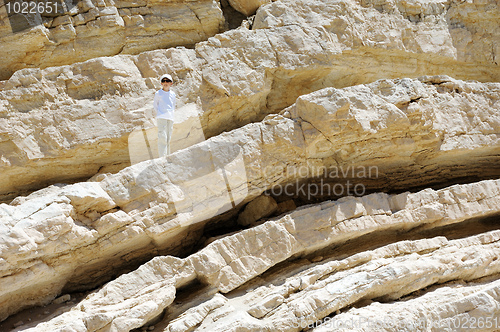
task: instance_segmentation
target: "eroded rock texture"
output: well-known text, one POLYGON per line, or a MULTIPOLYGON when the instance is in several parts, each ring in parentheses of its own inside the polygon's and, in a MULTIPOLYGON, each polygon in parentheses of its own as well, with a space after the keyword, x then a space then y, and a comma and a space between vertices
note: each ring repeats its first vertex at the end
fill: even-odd
POLYGON ((180 106, 189 105, 196 107, 204 139, 263 119, 267 114, 279 112, 294 103, 297 97, 327 87, 338 88, 372 82, 378 79, 414 77, 445 74, 454 78, 490 82, 499 80, 500 70, 496 60, 499 34, 497 21, 499 9, 494 4, 471 6, 466 4, 433 2, 410 5, 406 3, 370 4, 351 1, 277 1, 261 7, 253 20, 252 30, 243 27, 217 35, 197 44, 194 49, 173 48, 142 53, 138 55, 98 58, 69 66, 19 70, 4 84, 0 101, 0 146, 4 153, 1 161, 2 173, 10 182, 0 192, 4 199, 11 199, 20 193, 41 188, 51 183, 89 178, 99 171, 115 171, 128 165, 127 137, 135 130, 150 127, 151 98, 158 87, 157 78, 167 71, 174 75, 180 106), (43 128, 32 126, 42 118, 44 122, 43 128))
POLYGON ((169 322, 166 331, 187 331, 194 327, 209 331, 219 330, 228 331, 244 328, 257 331, 274 327, 281 331, 298 331, 303 321, 315 322, 362 299, 383 298, 393 300, 431 285, 459 279, 467 281, 498 274, 500 270, 498 262, 500 232, 495 231, 450 242, 444 237, 395 243, 372 251, 365 251, 341 260, 333 259, 318 263, 302 262, 287 268, 277 281, 263 282, 259 280, 243 288, 247 291, 226 297, 214 292, 228 293, 291 257, 303 256, 334 245, 352 241, 372 232, 395 230, 404 231, 421 226, 434 228, 438 225, 457 223, 474 218, 490 216, 499 217, 500 181, 485 181, 468 185, 458 185, 437 191, 426 190, 413 194, 406 193, 398 195, 374 194, 359 198, 347 198, 302 208, 255 227, 215 241, 202 250, 184 259, 168 256, 155 258, 135 271, 120 277, 86 298, 70 311, 36 327, 32 331, 52 331, 62 324, 76 331, 96 331, 100 329, 123 331, 139 327, 160 314, 175 298, 175 289, 184 286, 196 279, 208 287, 209 299, 169 322))
MULTIPOLYGON (((488 101, 498 96, 499 84, 469 83, 441 77, 426 78, 419 80, 392 80, 341 89, 329 88, 299 98, 297 103, 279 115, 271 115, 263 121, 218 136, 167 157, 135 165, 95 182, 88 182, 60 187, 53 186, 24 198, 17 198, 9 205, 0 205, 4 230, 2 256, 4 260, 2 281, 8 284, 30 285, 16 289, 5 287, 3 311, 8 315, 26 304, 26 297, 34 304, 43 303, 64 289, 83 289, 110 278, 116 270, 159 251, 174 253, 195 243, 200 236, 199 232, 209 219, 229 209, 228 204, 241 205, 265 192, 281 196, 288 193, 302 181, 307 181, 307 192, 299 188, 296 194, 308 194, 303 199, 313 199, 354 193, 338 192, 338 184, 344 181, 369 188, 384 187, 392 190, 429 183, 451 182, 465 177, 498 176, 498 105, 488 101), (218 170, 225 169, 231 174, 231 203, 226 196, 228 184, 218 170), (355 169, 356 173, 347 172, 342 179, 331 174, 340 167, 341 171, 355 169), (360 175, 358 170, 364 167, 377 173, 360 175), (481 172, 476 171, 479 166, 486 168, 481 172), (51 275, 48 280, 41 275, 51 275), (454 121, 446 120, 452 115, 454 121)), ((441 220, 452 212, 425 209, 421 215, 441 220)), ((362 213, 366 209, 355 205, 337 212, 341 216, 362 213)), ((477 213, 497 210, 486 200, 477 213)), ((495 187, 484 190, 484 195, 495 194, 495 187)), ((312 218, 307 221, 313 224, 318 221, 312 218)))
POLYGON ((47 13, 41 10, 32 15, 14 14, 14 6, 0 6, 0 41, 2 45, 0 56, 3 60, 0 66, 0 79, 7 79, 16 71, 23 68, 43 68, 65 64, 70 64, 102 56, 110 56, 118 54, 137 54, 144 51, 181 45, 191 46, 216 34, 223 30, 224 20, 219 2, 214 0, 198 1, 157 1, 139 0, 135 1, 113 0, 82 0, 66 2, 76 5, 62 8, 61 2, 58 12, 49 7, 54 13, 47 13))
POLYGON ((500 128, 499 9, 496 1, 336 1, 268 0, 180 1, 81 1, 66 13, 34 17, 41 24, 13 34, 7 28, 6 4, 0 6, 2 53, 0 92, 0 286, 0 330, 31 331, 301 331, 491 331, 500 330, 500 128), (155 121, 151 103, 162 73, 172 73, 178 98, 172 155, 156 159, 155 121), (248 15, 239 28, 223 32, 248 15))

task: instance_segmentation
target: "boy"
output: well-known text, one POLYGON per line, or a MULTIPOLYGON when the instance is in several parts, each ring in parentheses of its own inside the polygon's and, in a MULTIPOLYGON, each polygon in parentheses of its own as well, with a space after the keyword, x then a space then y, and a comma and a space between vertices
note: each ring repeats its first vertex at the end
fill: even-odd
POLYGON ((175 92, 170 90, 173 83, 172 77, 168 74, 165 74, 161 76, 160 80, 162 88, 155 93, 153 105, 156 112, 158 131, 158 146, 159 158, 170 154, 170 142, 173 129, 174 117, 174 113, 176 101, 176 96, 175 92))

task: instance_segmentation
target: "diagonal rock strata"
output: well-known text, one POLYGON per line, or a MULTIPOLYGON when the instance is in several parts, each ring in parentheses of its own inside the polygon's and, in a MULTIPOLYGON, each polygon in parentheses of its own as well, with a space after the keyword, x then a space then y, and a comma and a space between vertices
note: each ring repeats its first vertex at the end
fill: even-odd
MULTIPOLYGON (((145 286, 134 285, 121 281, 133 279, 138 272, 120 277, 91 297, 90 303, 107 303, 102 299, 114 294, 107 295, 110 288, 141 290, 151 284, 166 283, 179 287, 197 279, 223 292, 228 292, 240 286, 278 263, 299 255, 304 255, 326 247, 353 239, 372 232, 391 229, 405 230, 426 224, 457 223, 470 218, 499 214, 498 209, 491 208, 497 206, 500 199, 500 182, 491 180, 473 184, 453 186, 433 193, 428 190, 413 194, 401 194, 390 197, 384 194, 371 195, 360 198, 348 198, 337 201, 331 201, 297 210, 278 219, 224 238, 211 243, 207 247, 183 260, 170 257, 156 258, 143 268, 149 271, 154 266, 168 272, 155 272, 145 286), (457 199, 466 192, 466 200, 457 199), (163 263, 164 259, 168 262, 167 266, 163 263), (172 266, 171 260, 177 263, 172 266)), ((127 318, 127 309, 116 313, 106 319, 103 326, 117 321, 118 326, 126 326, 139 327, 153 317, 157 316, 166 306, 157 305, 153 313, 146 311, 146 316, 134 316, 134 323, 127 318)), ((90 308, 84 305, 85 313, 72 312, 78 317, 92 316, 90 308)), ((131 292, 130 301, 120 300, 121 303, 140 303, 131 292)), ((9 304, 14 301, 12 292, 3 294, 4 299, 9 298, 9 304)), ((11 281, 16 275, 2 277, 2 283, 11 281)), ((74 261, 78 256, 76 250, 71 254, 74 261)), ((16 292, 18 298, 25 290, 21 289, 16 292)), ((65 261, 64 268, 69 269, 69 262, 65 261)), ((128 291, 120 290, 119 294, 128 294, 128 291)), ((24 276, 23 281, 27 282, 29 277, 24 276)), ((142 285, 141 277, 137 282, 142 285)), ((37 281, 30 280, 31 285, 37 281)), ((315 283, 312 279, 307 283, 315 283)))
MULTIPOLYGON (((450 241, 443 237, 395 243, 375 250, 359 253, 342 260, 333 260, 316 264, 310 268, 286 278, 284 282, 251 289, 245 295, 225 297, 217 295, 171 322, 164 331, 187 331, 195 325, 200 330, 214 330, 231 331, 235 328, 246 328, 252 330, 260 330, 273 327, 283 331, 298 331, 302 323, 311 324, 363 298, 368 299, 378 298, 395 299, 433 284, 457 279, 472 280, 498 273, 500 266, 498 262, 500 232, 493 231, 472 237, 450 241), (200 318, 193 322, 194 317, 200 318)), ((276 233, 268 225, 273 221, 269 221, 253 229, 218 240, 201 251, 181 261, 170 257, 156 258, 136 271, 118 278, 84 300, 74 309, 36 327, 36 331, 49 331, 60 324, 69 324, 77 331, 85 331, 78 322, 102 319, 99 328, 125 330, 141 326, 150 318, 159 314, 162 308, 157 305, 147 311, 139 304, 141 289, 148 288, 155 290, 166 282, 176 286, 207 274, 207 270, 218 271, 217 262, 226 260, 226 265, 236 273, 231 288, 237 288, 263 271, 255 271, 257 261, 272 260, 275 265, 280 258, 274 255, 278 251, 273 246, 263 251, 253 243, 246 243, 247 250, 236 243, 253 237, 247 232, 259 232, 261 238, 276 233), (150 272, 147 281, 143 282, 142 270, 150 272), (109 314, 104 318, 98 313, 104 310, 109 314), (142 311, 142 316, 136 316, 138 311, 142 311), (130 307, 130 303, 135 304, 137 308, 130 307), (246 253, 237 253, 241 249, 246 253), (238 255, 242 259, 237 263, 238 255)), ((356 220, 362 218, 352 218, 347 233, 357 237, 356 220)), ((226 282, 227 278, 209 281, 219 291, 227 291, 221 283, 226 282)), ((292 214, 282 218, 282 222, 301 222, 292 214)), ((173 297, 169 296, 165 306, 173 301, 173 297)), ((303 210, 311 216, 319 214, 303 210)), ((164 295, 153 298, 165 299, 164 295)))
MULTIPOLYGON (((339 165, 376 165, 379 172, 385 174, 382 180, 375 178, 375 184, 383 183, 394 189, 403 177, 405 185, 418 185, 423 177, 430 183, 451 180, 471 172, 484 162, 485 167, 477 177, 495 176, 498 156, 498 112, 478 106, 491 98, 490 105, 495 106, 498 84, 467 83, 446 78, 425 78, 420 80, 379 81, 370 85, 341 89, 326 89, 302 98, 282 115, 272 116, 263 121, 219 136, 164 158, 137 164, 98 182, 81 183, 62 187, 50 187, 25 198, 19 197, 11 205, 0 204, 1 225, 4 235, 1 247, 3 282, 15 285, 3 294, 4 317, 24 306, 44 303, 58 294, 65 285, 69 289, 93 287, 103 280, 109 279, 116 270, 162 253, 179 253, 197 241, 204 226, 211 218, 261 195, 265 191, 317 176, 316 167, 323 171, 339 165), (397 149, 402 136, 415 153, 408 155, 408 149, 397 149), (424 151, 432 163, 433 173, 425 165, 420 151, 424 151), (370 150, 365 156, 354 151, 348 153, 336 152, 355 146, 357 151, 370 150), (322 127, 330 121, 339 133, 347 129, 346 134, 339 136, 338 132, 322 127), (440 121, 453 111, 456 122, 440 121), (334 155, 330 156, 319 148, 326 145, 334 155), (306 175, 289 171, 305 167, 306 175), (464 91, 463 95, 449 92, 459 88, 464 91), (352 106, 347 110, 344 103, 349 99, 352 106), (485 120, 477 127, 475 117, 485 120), (473 107, 478 108, 478 116, 470 112, 473 107), (454 105, 447 108, 440 101, 454 105), (42 293, 36 282, 44 285, 42 293), (230 182, 224 177, 231 173, 230 182), (438 142, 442 136, 445 144, 438 142)), ((344 228, 342 220, 365 214, 359 221, 359 234, 375 230, 380 222, 386 228, 410 228, 426 223, 441 225, 476 216, 485 216, 496 211, 497 182, 493 181, 470 187, 478 191, 470 198, 457 187, 444 196, 430 189, 423 192, 424 202, 440 200, 440 204, 419 204, 420 208, 411 213, 392 214, 403 209, 412 195, 395 196, 391 201, 384 195, 367 196, 367 201, 352 198, 334 205, 336 210, 332 212, 338 222, 335 232, 321 239, 318 245, 341 240, 344 228), (368 215, 380 215, 375 220, 368 215)), ((298 252, 297 246, 315 250, 314 244, 308 242, 321 227, 331 227, 331 221, 311 218, 289 228, 284 224, 267 224, 291 240, 279 249, 285 260, 298 252), (306 227, 293 239, 288 236, 297 227, 306 227)), ((208 271, 200 278, 210 283, 220 280, 224 291, 232 290, 232 278, 242 281, 231 269, 240 269, 240 261, 220 272, 208 271)), ((256 260, 253 276, 267 270, 269 262, 256 260)))
POLYGON ((458 331, 472 330, 477 331, 494 331, 499 329, 498 317, 499 313, 498 304, 500 300, 500 287, 498 279, 491 281, 485 280, 484 282, 460 283, 452 283, 433 287, 422 296, 411 296, 394 303, 383 303, 375 302, 362 308, 353 309, 335 316, 323 323, 319 320, 312 331, 318 332, 333 331, 366 331, 370 330, 387 331, 410 329, 414 331, 435 331, 447 329, 458 331))
POLYGON ((142 0, 134 1, 113 0, 107 1, 83 0, 74 2, 75 6, 66 12, 48 13, 41 11, 35 15, 33 24, 27 24, 23 27, 16 27, 12 20, 12 15, 8 15, 8 7, 2 4, 0 8, 0 19, 2 23, 0 30, 0 41, 4 47, 0 51, 3 61, 0 67, 0 80, 8 79, 15 71, 25 68, 44 68, 70 64, 99 57, 120 54, 133 54, 156 49, 180 46, 191 46, 223 31, 224 19, 219 2, 214 0, 192 1, 159 2, 142 0))
MULTIPOLYGON (((498 230, 473 237, 452 241, 441 238, 396 243, 382 248, 352 256, 344 260, 321 263, 303 272, 286 279, 285 283, 277 285, 272 284, 251 290, 248 294, 234 300, 242 304, 230 310, 231 301, 207 318, 196 330, 202 331, 218 330, 225 331, 233 331, 240 327, 254 331, 273 328, 282 331, 298 331, 309 326, 319 325, 324 317, 361 300, 377 299, 394 300, 403 295, 433 284, 457 279, 470 280, 498 273, 498 230), (224 310, 231 311, 221 319, 217 318, 224 310)), ((497 297, 494 282, 491 291, 497 297)), ((489 284, 482 289, 489 289, 489 284)))
POLYGON ((481 81, 498 81, 500 74, 496 59, 498 30, 495 21, 497 10, 489 5, 481 6, 474 12, 470 6, 453 2, 449 11, 443 3, 408 6, 403 2, 392 3, 385 10, 382 5, 344 1, 280 1, 261 6, 252 31, 243 28, 216 35, 205 42, 198 43, 194 50, 174 49, 145 52, 135 56, 119 56, 95 59, 69 66, 19 70, 5 83, 0 94, 0 125, 2 157, 0 163, 3 186, 0 193, 6 201, 25 191, 31 191, 54 183, 89 178, 99 171, 115 171, 128 165, 127 136, 135 130, 154 125, 147 120, 157 77, 166 72, 173 73, 178 87, 180 105, 197 105, 204 134, 207 138, 262 119, 269 113, 275 113, 294 103, 298 96, 330 86, 337 88, 371 82, 377 79, 445 74, 461 79, 473 79, 481 81), (39 122, 43 114, 44 126, 36 127, 31 124, 39 122), (410 16, 423 18, 423 22, 411 22, 410 16), (482 16, 481 20, 473 20, 474 15, 482 16), (485 52, 487 45, 494 51, 485 52))

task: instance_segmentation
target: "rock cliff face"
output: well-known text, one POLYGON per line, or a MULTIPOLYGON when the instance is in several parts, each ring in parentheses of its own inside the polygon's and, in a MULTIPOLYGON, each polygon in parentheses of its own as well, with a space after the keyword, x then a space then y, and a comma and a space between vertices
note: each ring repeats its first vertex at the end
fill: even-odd
POLYGON ((242 28, 217 35, 191 49, 176 48, 142 53, 136 56, 120 56, 95 59, 69 66, 19 70, 4 85, 0 107, 2 138, 0 145, 3 151, 1 181, 8 183, 0 192, 3 199, 11 199, 24 191, 37 189, 58 181, 73 181, 91 177, 99 170, 115 170, 127 166, 130 159, 127 143, 128 135, 138 128, 151 126, 151 100, 154 90, 158 88, 157 79, 164 72, 171 72, 179 83, 177 87, 180 105, 196 105, 205 139, 262 119, 269 113, 276 113, 293 104, 298 96, 329 86, 340 88, 387 78, 416 77, 424 75, 446 74, 461 79, 473 79, 481 81, 500 81, 500 72, 493 46, 500 35, 494 18, 498 17, 498 7, 487 8, 480 25, 470 33, 474 51, 490 40, 492 52, 487 61, 482 53, 472 53, 451 37, 467 30, 447 24, 452 18, 466 27, 471 24, 464 16, 450 16, 468 12, 461 5, 452 3, 453 11, 434 4, 428 8, 422 4, 419 10, 428 13, 434 20, 413 22, 395 9, 382 14, 374 7, 350 2, 287 2, 279 1, 262 7, 254 18, 253 30, 242 28), (33 126, 42 116, 44 127, 33 126))
POLYGON ((136 54, 144 51, 181 45, 190 46, 222 31, 224 27, 224 19, 219 3, 213 0, 199 1, 157 1, 139 0, 135 1, 113 0, 79 0, 65 11, 61 8, 55 13, 38 12, 31 17, 21 15, 14 12, 14 6, 0 6, 0 18, 3 22, 0 31, 0 40, 3 46, 0 53, 3 60, 0 66, 0 79, 7 79, 17 70, 24 68, 43 68, 82 61, 102 56, 110 56, 118 54, 136 54), (20 21, 16 26, 16 19, 20 21))
POLYGON ((23 30, 18 17, 7 13, 7 3, 0 7, 2 51, 0 94, 0 225, 0 330, 28 331, 364 331, 435 331, 468 329, 491 331, 500 329, 500 229, 500 50, 499 3, 494 1, 317 1, 313 0, 135 1, 81 1, 59 13, 34 15, 23 30), (158 158, 152 99, 162 73, 172 73, 177 99, 172 155, 158 158), (235 12, 248 16, 237 29, 231 29, 241 16, 235 12))

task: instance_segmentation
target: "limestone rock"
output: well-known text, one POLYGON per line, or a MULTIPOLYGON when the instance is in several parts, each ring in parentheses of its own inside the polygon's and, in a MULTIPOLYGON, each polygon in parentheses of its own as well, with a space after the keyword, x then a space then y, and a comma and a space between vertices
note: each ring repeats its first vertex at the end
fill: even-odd
POLYGON ((247 205, 238 217, 238 223, 244 226, 251 224, 257 221, 262 218, 270 215, 277 210, 278 205, 274 199, 269 196, 263 195, 258 197, 247 205))
POLYGON ((500 47, 495 40, 499 40, 500 28, 496 23, 500 17, 500 9, 497 2, 493 0, 479 2, 470 2, 452 1, 451 6, 446 15, 447 20, 451 23, 450 32, 454 45, 457 50, 457 59, 460 61, 472 61, 483 63, 490 63, 498 65, 500 58, 500 47), (489 41, 490 36, 493 37, 492 42, 489 41), (475 24, 480 20, 481 24, 475 24), (478 12, 478 8, 482 9, 478 12))
MULTIPOLYGON (((498 84, 492 84, 492 94, 477 105, 478 117, 471 116, 468 95, 478 87, 473 82, 462 84, 444 77, 423 77, 418 80, 381 80, 368 85, 340 89, 329 88, 298 98, 297 103, 282 114, 297 121, 301 124, 306 146, 306 157, 311 159, 336 160, 333 165, 318 164, 315 171, 308 171, 307 175, 316 176, 325 181, 340 181, 344 178, 357 179, 369 177, 370 166, 378 165, 377 159, 399 167, 388 172, 388 168, 382 171, 389 187, 393 185, 403 189, 406 181, 422 167, 434 168, 435 160, 439 159, 441 166, 460 155, 461 165, 478 162, 477 158, 469 159, 462 153, 470 149, 496 150, 499 142, 496 133, 499 128, 496 96, 498 89, 498 84), (362 139, 370 139, 370 144, 363 144, 362 139), (399 173, 402 169, 411 170, 407 173, 399 173), (419 160, 415 165, 410 160, 419 160)), ((287 172, 297 173, 301 168, 288 167, 287 172)), ((421 174, 421 179, 426 178, 426 174, 421 174)), ((491 175, 497 176, 497 169, 491 175)), ((326 189, 335 190, 334 186, 326 189)), ((470 177, 474 171, 467 173, 470 177)))
MULTIPOLYGON (((446 78, 424 78, 420 80, 384 80, 369 85, 340 89, 326 89, 303 97, 284 113, 221 135, 166 157, 140 163, 105 178, 100 183, 76 184, 51 188, 0 206, 2 235, 0 272, 10 287, 0 287, 0 298, 3 317, 28 305, 44 303, 56 296, 62 289, 89 288, 111 276, 112 272, 131 261, 154 257, 156 250, 174 253, 198 240, 197 234, 210 219, 254 199, 266 191, 276 194, 279 189, 283 195, 304 193, 309 199, 340 195, 338 188, 345 194, 349 191, 376 187, 405 188, 425 183, 443 183, 475 174, 480 166, 484 167, 477 176, 498 176, 498 102, 498 84, 467 83, 446 78), (371 165, 376 171, 370 176, 363 165, 371 165), (317 183, 318 177, 332 182, 317 183), (452 113, 454 122, 445 121, 452 113), (311 181, 297 183, 300 178, 311 181)), ((292 213, 294 219, 304 214, 294 225, 272 221, 264 224, 266 237, 259 240, 264 257, 250 258, 233 256, 226 267, 225 239, 210 245, 195 259, 198 278, 225 292, 258 275, 273 265, 298 253, 309 253, 327 244, 347 239, 345 219, 354 219, 356 234, 366 234, 377 229, 407 229, 426 224, 443 225, 495 213, 498 205, 498 181, 485 181, 470 187, 470 195, 460 186, 441 192, 426 190, 417 197, 404 193, 390 199, 383 195, 344 199, 315 208, 333 216, 323 219, 302 208, 292 213), (331 233, 318 233, 323 227, 336 225, 331 233), (274 253, 272 259, 266 255, 268 251, 274 253)), ((261 229, 254 228, 241 238, 241 247, 261 229)))
MULTIPOLYGON (((2 175, 2 193, 11 197, 14 191, 21 192, 33 186, 43 186, 57 182, 63 182, 72 178, 87 178, 98 172, 115 172, 135 161, 137 151, 134 151, 133 137, 137 132, 143 137, 143 128, 151 138, 157 135, 150 130, 156 126, 151 101, 154 94, 155 84, 141 77, 140 70, 130 56, 112 58, 102 58, 64 67, 58 67, 41 71, 37 69, 26 69, 18 72, 8 81, 7 88, 1 94, 16 111, 8 112, 9 116, 0 120, 1 131, 9 136, 0 142, 2 175), (25 84, 29 85, 34 98, 27 103, 23 102, 24 89, 25 84), (42 120, 42 125, 32 125, 42 120), (110 95, 101 99, 103 93, 110 95)), ((187 103, 179 105, 180 124, 175 128, 179 134, 174 140, 182 138, 185 130, 192 127, 190 114, 198 110, 196 103, 187 103)), ((192 51, 184 49, 173 49, 157 59, 161 62, 168 57, 173 59, 162 64, 160 71, 166 70, 166 64, 174 65, 194 60, 192 51)), ((189 82, 190 79, 201 80, 199 76, 193 76, 189 71, 179 76, 189 82)), ((194 140, 199 139, 201 127, 191 133, 194 140)), ((156 147, 156 142, 152 138, 149 145, 156 147)), ((179 90, 182 91, 183 84, 179 84, 179 90)))
POLYGON ((479 3, 456 1, 415 1, 411 3, 398 0, 381 1, 377 0, 366 0, 351 2, 309 0, 283 0, 262 7, 257 14, 253 24, 254 29, 279 27, 293 24, 320 27, 336 36, 343 49, 354 49, 362 46, 378 49, 399 49, 416 53, 435 53, 461 61, 493 64, 498 66, 498 44, 500 29, 496 23, 500 16, 500 12, 496 0, 489 0, 479 3), (374 10, 379 12, 374 21, 374 10), (351 16, 355 9, 356 15, 351 16), (394 27, 399 25, 399 30, 394 27))
MULTIPOLYGON (((252 331, 271 329, 282 331, 297 331, 305 328, 318 326, 317 331, 365 331, 382 330, 393 331, 396 325, 402 329, 407 326, 412 330, 425 331, 434 323, 441 323, 445 327, 454 320, 472 317, 492 317, 498 310, 498 282, 489 283, 476 288, 479 294, 445 305, 444 298, 436 299, 435 295, 429 307, 422 303, 430 298, 426 296, 418 300, 420 307, 413 307, 406 313, 397 304, 387 305, 393 307, 399 315, 385 310, 379 316, 369 315, 369 308, 377 305, 368 306, 367 310, 352 310, 357 316, 342 313, 330 318, 330 314, 356 303, 361 299, 381 299, 385 301, 395 300, 402 296, 424 288, 431 284, 461 279, 465 281, 497 273, 499 266, 494 257, 498 257, 498 230, 480 235, 455 241, 448 241, 444 238, 438 238, 395 243, 375 250, 361 253, 340 261, 336 260, 321 264, 316 264, 302 272, 296 268, 295 274, 286 278, 284 283, 277 282, 251 289, 245 294, 227 303, 207 316, 202 324, 198 327, 197 331, 236 331, 243 328, 252 331), (256 319, 250 315, 254 310, 255 305, 267 301, 273 304, 267 309, 269 313, 260 319, 256 319), (368 326, 348 325, 351 317, 361 324, 372 323, 368 326), (377 318, 390 322, 384 328, 384 324, 377 325, 377 318), (419 328, 419 320, 425 319, 427 325, 419 328), (435 302, 444 303, 441 307, 433 308, 435 302), (281 296, 281 300, 274 302, 270 300, 281 296)), ((461 294, 453 294, 447 293, 448 297, 460 298, 461 294)))
POLYGON ((499 294, 499 280, 489 282, 472 282, 468 283, 458 282, 445 284, 440 287, 435 286, 420 296, 414 296, 404 297, 396 303, 383 303, 375 302, 362 308, 349 310, 336 316, 332 319, 324 321, 318 321, 317 328, 312 330, 316 332, 335 331, 366 331, 373 330, 382 331, 407 330, 417 331, 438 330, 452 330, 463 331, 472 329, 478 331, 490 331, 498 329, 499 325, 496 318, 499 314, 498 305, 500 301, 499 294))
POLYGON ((264 4, 270 3, 274 0, 228 0, 231 6, 238 11, 246 15, 247 16, 253 15, 260 6, 264 4))
MULTIPOLYGON (((181 285, 186 284, 194 278, 195 274, 191 267, 186 265, 180 260, 173 257, 157 257, 133 272, 121 276, 97 292, 90 295, 72 310, 54 319, 60 323, 58 325, 74 331, 95 331, 103 329, 110 331, 129 331, 135 327, 139 327, 151 319, 159 315, 163 309, 175 299, 175 289, 181 285)), ((33 330, 40 331, 54 331, 53 321, 38 326, 33 330)))
MULTIPOLYGON (((174 74, 180 105, 196 105, 204 139, 260 120, 270 113, 275 113, 293 104, 299 96, 330 86, 338 88, 372 82, 378 79, 445 74, 460 79, 472 79, 482 81, 499 81, 500 73, 495 51, 498 47, 497 8, 489 4, 476 7, 452 1, 450 9, 441 2, 410 5, 403 1, 387 4, 329 1, 278 1, 260 6, 251 30, 242 28, 215 35, 204 42, 197 43, 194 50, 179 48, 144 52, 136 56, 118 56, 90 60, 70 66, 18 70, 3 86, 0 96, 0 127, 2 156, 0 160, 2 188, 0 194, 4 200, 11 199, 24 192, 38 189, 57 182, 73 181, 91 177, 98 172, 113 172, 130 164, 127 136, 154 127, 151 118, 151 101, 159 76, 166 72, 174 74)), ((195 6, 193 2, 184 3, 175 2, 176 6, 189 6, 195 6)), ((207 5, 219 10, 211 1, 198 3, 207 5)), ((32 28, 30 35, 38 31, 32 28)))
POLYGON ((410 0, 175 0, 163 2, 144 0, 80 0, 58 13, 26 16, 33 28, 23 29, 22 16, 6 16, 7 3, 0 5, 0 56, 0 101, 0 200, 10 203, 0 203, 0 330, 54 332, 158 330, 167 332, 196 331, 413 331, 498 330, 500 301, 500 127, 499 0, 410 0), (156 125, 151 103, 161 74, 172 73, 178 98, 171 155, 158 159, 156 125))
POLYGON ((185 331, 194 328, 202 322, 208 314, 221 307, 227 302, 227 298, 217 292, 211 299, 199 305, 187 310, 181 315, 177 318, 171 322, 165 331, 170 332, 176 332, 185 331))
MULTIPOLYGON (((70 311, 38 325, 33 331, 51 331, 57 326, 70 324, 75 331, 94 331, 107 325, 125 331, 139 327, 160 312, 174 300, 175 288, 184 287, 196 278, 223 293, 239 287, 268 269, 294 255, 307 253, 339 243, 359 238, 370 232, 392 229, 404 230, 427 224, 432 227, 490 215, 499 215, 500 182, 496 180, 455 186, 436 191, 425 190, 414 194, 407 193, 401 210, 389 210, 392 201, 401 201, 401 196, 390 196, 379 193, 360 198, 351 197, 337 201, 329 201, 289 213, 281 218, 215 241, 200 251, 184 259, 169 257, 157 257, 140 268, 113 281, 82 301, 70 311), (351 204, 359 204, 365 211, 359 216, 346 214, 351 204), (431 213, 422 213, 431 209, 441 211, 440 219, 431 213), (339 217, 338 211, 344 211, 343 217, 339 217), (450 197, 463 198, 450 201, 450 197), (87 322, 94 322, 91 329, 87 322)), ((496 230, 484 234, 451 241, 443 237, 394 243, 371 251, 364 251, 341 260, 334 259, 312 264, 309 269, 299 268, 282 282, 250 289, 244 296, 228 299, 217 296, 173 321, 165 331, 186 331, 194 325, 199 325, 198 329, 210 331, 218 330, 231 331, 239 327, 256 330, 271 326, 282 331, 295 331, 300 324, 317 321, 364 298, 378 298, 395 299, 434 284, 460 279, 466 281, 496 274, 500 271, 500 232, 496 230)))
POLYGON ((2 47, 0 54, 3 60, 0 66, 0 79, 7 79, 16 71, 23 68, 43 68, 74 63, 102 56, 110 56, 118 54, 137 54, 144 51, 181 45, 190 46, 221 32, 224 22, 219 2, 214 0, 159 2, 145 0, 135 1, 114 0, 108 1, 88 0, 80 2, 66 14, 58 11, 56 15, 43 12, 34 15, 40 20, 38 23, 28 24, 23 28, 13 26, 13 17, 7 14, 8 8, 2 5, 0 40, 2 47))

